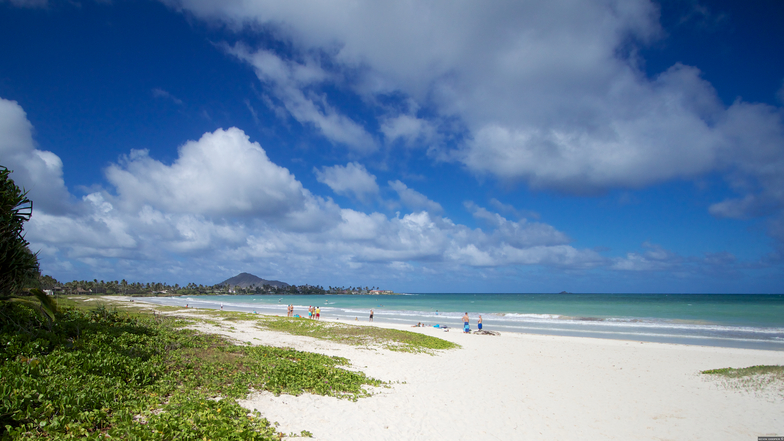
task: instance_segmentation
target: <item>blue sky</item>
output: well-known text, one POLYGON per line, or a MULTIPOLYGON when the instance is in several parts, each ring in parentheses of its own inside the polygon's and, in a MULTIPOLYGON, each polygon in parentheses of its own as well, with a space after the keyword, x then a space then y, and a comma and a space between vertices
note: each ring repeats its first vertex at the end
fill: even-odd
POLYGON ((43 272, 63 281, 82 279, 215 283, 243 271, 296 284, 371 285, 409 292, 784 292, 784 72, 784 6, 779 2, 615 1, 487 2, 283 2, 236 0, 90 1, 0 0, 0 161, 36 203, 26 236, 39 255, 43 272))

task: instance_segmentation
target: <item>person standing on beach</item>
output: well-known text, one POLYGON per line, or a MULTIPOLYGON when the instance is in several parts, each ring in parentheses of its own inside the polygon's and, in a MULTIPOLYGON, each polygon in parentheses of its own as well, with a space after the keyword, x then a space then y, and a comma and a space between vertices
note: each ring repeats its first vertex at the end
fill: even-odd
POLYGON ((482 317, 483 316, 479 315, 478 322, 478 330, 482 330, 482 317))
POLYGON ((320 307, 316 307, 316 320, 320 320, 320 307))
POLYGON ((369 321, 372 322, 373 322, 374 312, 372 308, 370 311, 369 321))
POLYGON ((464 329, 464 333, 470 333, 469 318, 467 311, 463 317, 464 329))

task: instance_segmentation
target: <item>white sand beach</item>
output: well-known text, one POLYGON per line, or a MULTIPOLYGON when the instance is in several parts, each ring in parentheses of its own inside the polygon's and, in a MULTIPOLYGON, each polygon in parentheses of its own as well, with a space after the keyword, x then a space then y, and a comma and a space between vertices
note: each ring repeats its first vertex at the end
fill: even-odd
POLYGON ((267 392, 254 395, 241 404, 280 424, 278 430, 286 434, 309 430, 316 440, 493 440, 538 439, 656 440, 756 440, 758 436, 784 435, 784 391, 770 391, 762 393, 730 389, 702 374, 701 370, 769 364, 784 364, 783 352, 649 343, 600 339, 505 333, 500 336, 467 335, 456 329, 446 332, 432 328, 399 327, 378 323, 371 324, 430 334, 459 344, 463 347, 430 355, 366 349, 259 329, 248 323, 230 322, 235 330, 200 324, 202 331, 225 334, 237 340, 347 357, 354 368, 392 385, 356 402, 306 394, 301 396, 275 396, 267 392))

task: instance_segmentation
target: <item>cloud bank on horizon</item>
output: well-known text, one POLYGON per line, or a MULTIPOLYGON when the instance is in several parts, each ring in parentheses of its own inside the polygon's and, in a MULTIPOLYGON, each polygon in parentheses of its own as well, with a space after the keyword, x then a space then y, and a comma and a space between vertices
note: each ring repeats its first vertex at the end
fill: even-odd
MULTIPOLYGON (((108 164, 97 165, 104 177, 88 188, 69 188, 61 156, 37 146, 25 104, 0 96, 0 158, 36 203, 27 238, 39 249, 44 271, 60 278, 117 278, 192 281, 211 273, 216 280, 243 270, 296 283, 394 285, 397 290, 516 291, 544 290, 597 291, 722 291, 769 290, 784 286, 784 111, 776 104, 736 100, 727 105, 697 66, 675 63, 653 76, 646 73, 640 50, 667 39, 658 4, 649 1, 453 2, 311 2, 163 0, 170 12, 222 30, 224 39, 211 42, 210 48, 255 74, 254 95, 242 100, 258 126, 299 127, 328 142, 327 156, 304 160, 312 176, 304 180, 270 158, 266 149, 237 124, 204 131, 198 139, 182 139, 167 161, 153 149, 132 149, 108 164), (495 197, 506 192, 541 192, 588 202, 615 190, 632 192, 680 182, 697 182, 715 175, 723 179, 728 190, 701 210, 727 223, 761 221, 770 251, 742 259, 725 249, 675 252, 639 236, 637 248, 608 253, 601 247, 588 247, 527 207, 504 204, 495 197), (481 201, 430 185, 427 175, 406 173, 405 156, 420 155, 433 171, 447 169, 451 180, 470 179, 490 196, 481 201), (274 119, 261 121, 255 106, 262 106, 274 119)), ((155 86, 148 97, 186 107, 192 98, 155 86)), ((13 1, 12 5, 34 8, 53 7, 46 3, 13 1)))

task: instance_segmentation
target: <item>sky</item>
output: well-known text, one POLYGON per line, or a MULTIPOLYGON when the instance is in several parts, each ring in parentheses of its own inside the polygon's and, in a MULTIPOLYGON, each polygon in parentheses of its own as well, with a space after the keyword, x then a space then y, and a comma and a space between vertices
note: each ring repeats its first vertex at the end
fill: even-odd
POLYGON ((38 252, 42 272, 61 280, 119 280, 212 285, 242 272, 299 285, 376 286, 401 292, 547 292, 784 293, 784 26, 784 3, 776 0, 751 2, 679 0, 422 1, 110 0, 0 0, 0 162, 34 202, 34 212, 25 229, 32 250, 38 252))

